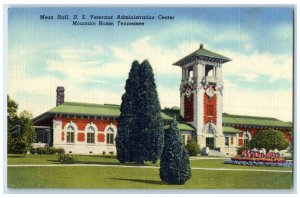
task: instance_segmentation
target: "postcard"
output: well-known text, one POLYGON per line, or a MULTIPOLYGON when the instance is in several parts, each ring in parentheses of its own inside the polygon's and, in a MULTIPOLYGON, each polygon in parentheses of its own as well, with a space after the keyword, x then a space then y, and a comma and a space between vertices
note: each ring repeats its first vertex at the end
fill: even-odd
POLYGON ((294 58, 294 22, 295 8, 291 6, 262 6, 240 7, 216 6, 120 6, 82 6, 7 6, 7 58, 7 92, 4 96, 7 101, 7 148, 5 152, 7 172, 7 191, 19 189, 96 189, 199 190, 264 190, 271 189, 291 193, 295 190, 294 161, 293 80, 294 58))

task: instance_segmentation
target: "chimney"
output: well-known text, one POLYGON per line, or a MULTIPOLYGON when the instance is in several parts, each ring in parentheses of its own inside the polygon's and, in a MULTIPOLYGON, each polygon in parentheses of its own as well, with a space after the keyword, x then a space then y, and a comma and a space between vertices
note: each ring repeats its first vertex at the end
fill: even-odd
POLYGON ((200 44, 200 49, 203 49, 203 44, 200 44))
POLYGON ((57 93, 56 100, 56 106, 60 105, 60 104, 64 103, 64 91, 65 91, 64 87, 59 86, 58 88, 57 86, 56 93, 57 93))

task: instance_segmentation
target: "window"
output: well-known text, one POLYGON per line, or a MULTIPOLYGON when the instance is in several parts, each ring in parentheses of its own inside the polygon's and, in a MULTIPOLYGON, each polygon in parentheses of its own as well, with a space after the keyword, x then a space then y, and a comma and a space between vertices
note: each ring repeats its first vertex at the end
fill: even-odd
POLYGON ((228 146, 229 146, 229 137, 225 137, 225 145, 228 146))
POLYGON ((67 143, 74 143, 74 137, 75 131, 74 127, 70 126, 67 128, 67 143))
POLYGON ((109 144, 113 145, 114 143, 114 131, 112 127, 109 127, 107 131, 106 138, 106 143, 109 144))
POLYGON ((232 136, 230 139, 230 145, 233 145, 234 141, 234 138, 232 136))
POLYGON ((190 83, 193 79, 194 75, 193 67, 189 67, 188 70, 188 75, 189 81, 190 83))
POLYGON ((205 76, 214 76, 214 74, 213 69, 214 71, 214 66, 210 65, 206 65, 205 68, 205 76))
POLYGON ((95 131, 94 127, 90 126, 89 126, 87 130, 87 143, 95 143, 95 131))

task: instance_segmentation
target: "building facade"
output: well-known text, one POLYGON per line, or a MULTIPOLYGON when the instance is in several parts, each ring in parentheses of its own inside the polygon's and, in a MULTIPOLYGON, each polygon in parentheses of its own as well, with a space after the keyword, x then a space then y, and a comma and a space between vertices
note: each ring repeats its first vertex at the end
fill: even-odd
MULTIPOLYGON (((291 139, 292 123, 284 122, 274 118, 248 116, 234 115, 223 113, 223 92, 222 65, 231 60, 228 58, 208 50, 201 44, 198 50, 174 63, 174 65, 179 66, 182 71, 182 78, 180 88, 180 108, 176 107, 162 109, 161 113, 166 129, 174 116, 179 122, 178 126, 181 132, 182 138, 185 143, 192 139, 197 139, 201 149, 208 147, 225 155, 235 155, 238 148, 248 144, 252 137, 259 131, 265 129, 272 129, 281 130, 290 143, 291 139)), ((94 104, 67 102, 64 101, 65 93, 63 87, 57 87, 56 107, 34 118, 38 140, 36 141, 46 143, 51 146, 65 149, 66 153, 87 154, 116 154, 115 139, 117 133, 118 119, 120 112, 120 106, 109 104, 94 104)))

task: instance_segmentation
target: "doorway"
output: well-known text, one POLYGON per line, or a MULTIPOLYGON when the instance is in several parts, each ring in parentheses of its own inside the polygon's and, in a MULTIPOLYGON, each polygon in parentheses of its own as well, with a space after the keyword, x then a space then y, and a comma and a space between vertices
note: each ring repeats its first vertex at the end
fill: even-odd
POLYGON ((210 147, 208 148, 213 149, 215 148, 214 143, 214 138, 208 137, 206 139, 206 147, 210 147))

